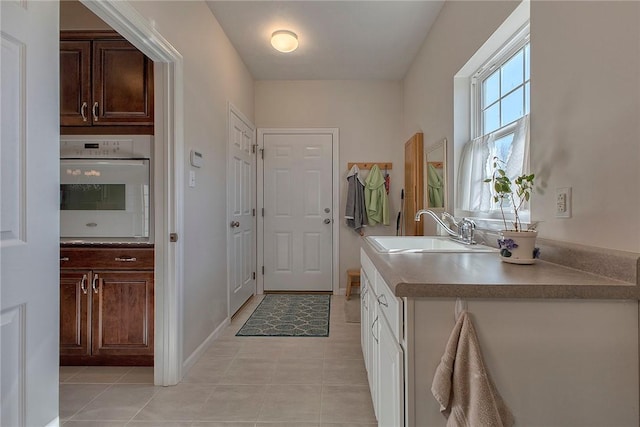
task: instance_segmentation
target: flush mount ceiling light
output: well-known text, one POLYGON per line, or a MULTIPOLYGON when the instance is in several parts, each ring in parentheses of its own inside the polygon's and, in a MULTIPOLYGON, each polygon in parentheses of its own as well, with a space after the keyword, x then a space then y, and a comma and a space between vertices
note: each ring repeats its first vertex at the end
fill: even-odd
POLYGON ((279 30, 272 33, 271 39, 271 43, 273 47, 277 50, 281 52, 286 53, 292 52, 297 49, 298 45, 298 40, 297 36, 294 32, 287 30, 279 30))

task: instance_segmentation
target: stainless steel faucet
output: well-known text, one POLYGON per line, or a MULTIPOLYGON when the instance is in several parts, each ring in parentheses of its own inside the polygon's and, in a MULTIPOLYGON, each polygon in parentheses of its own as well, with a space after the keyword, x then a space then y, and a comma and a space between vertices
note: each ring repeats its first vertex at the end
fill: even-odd
POLYGON ((439 218, 437 214, 430 210, 426 209, 420 209, 415 216, 415 221, 421 221, 421 216, 426 213, 430 216, 450 235, 451 239, 464 244, 477 244, 474 240, 475 229, 476 225, 473 221, 467 218, 463 218, 457 222, 454 217, 445 212, 448 218, 451 218, 458 231, 453 230, 439 218))

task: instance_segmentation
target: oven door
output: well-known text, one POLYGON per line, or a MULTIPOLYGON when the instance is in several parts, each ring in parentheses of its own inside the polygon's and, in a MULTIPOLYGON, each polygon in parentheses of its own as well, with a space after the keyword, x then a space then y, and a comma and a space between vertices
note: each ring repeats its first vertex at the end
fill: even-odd
POLYGON ((60 237, 69 238, 149 238, 149 159, 61 159, 60 210, 60 237))

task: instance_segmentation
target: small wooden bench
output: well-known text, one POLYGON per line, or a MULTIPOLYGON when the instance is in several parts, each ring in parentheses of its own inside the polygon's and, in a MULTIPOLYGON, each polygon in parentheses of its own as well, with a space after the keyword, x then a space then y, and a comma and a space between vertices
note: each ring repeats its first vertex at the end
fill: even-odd
POLYGON ((360 269, 348 269, 347 272, 347 282, 346 295, 346 299, 349 300, 351 294, 352 286, 360 286, 360 269))

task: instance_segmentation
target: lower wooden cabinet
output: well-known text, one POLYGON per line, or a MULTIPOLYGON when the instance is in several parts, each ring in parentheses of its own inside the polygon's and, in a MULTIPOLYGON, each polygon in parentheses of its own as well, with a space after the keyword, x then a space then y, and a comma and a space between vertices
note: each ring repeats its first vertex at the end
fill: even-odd
POLYGON ((60 359, 61 365, 153 365, 154 339, 154 280, 153 271, 105 270, 70 270, 62 269, 60 276, 60 359))

